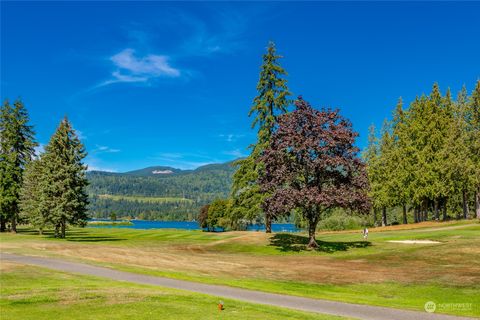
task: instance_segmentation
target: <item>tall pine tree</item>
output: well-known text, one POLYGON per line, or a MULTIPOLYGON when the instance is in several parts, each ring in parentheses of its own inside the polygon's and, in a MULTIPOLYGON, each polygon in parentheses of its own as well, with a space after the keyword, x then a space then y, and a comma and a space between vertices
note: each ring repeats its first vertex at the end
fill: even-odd
POLYGON ((464 86, 458 96, 457 101, 453 105, 452 113, 453 117, 449 123, 448 130, 442 156, 444 161, 443 170, 443 182, 447 189, 447 194, 452 194, 461 193, 462 197, 462 202, 463 218, 468 218, 469 214, 468 195, 472 193, 475 183, 474 179, 475 175, 475 166, 473 162, 473 158, 470 154, 470 148, 468 130, 468 100, 467 91, 464 86))
POLYGON ((55 236, 64 238, 67 224, 83 226, 88 218, 87 213, 88 197, 85 189, 88 183, 86 176, 86 167, 82 162, 86 155, 84 147, 80 141, 68 119, 65 117, 62 121, 48 144, 45 148, 45 153, 42 157, 42 161, 44 165, 44 184, 42 185, 43 191, 46 196, 43 205, 48 211, 49 219, 55 228, 55 236))
POLYGON ((411 163, 408 150, 408 145, 406 139, 407 135, 405 131, 407 118, 407 114, 403 109, 403 101, 400 97, 394 112, 392 126, 392 134, 393 144, 390 162, 392 173, 391 190, 395 205, 401 205, 403 214, 402 217, 402 221, 404 224, 408 224, 407 211, 407 206, 409 199, 409 189, 404 186, 409 185, 411 178, 411 163))
POLYGON ((470 98, 469 109, 468 113, 469 117, 467 123, 469 140, 470 150, 470 154, 475 167, 475 171, 473 177, 474 183, 476 187, 474 191, 475 197, 475 201, 476 217, 480 220, 480 80, 477 80, 475 88, 472 93, 470 98))
POLYGON ((28 221, 30 225, 38 229, 40 234, 42 234, 44 229, 50 224, 50 216, 48 208, 46 206, 47 203, 46 186, 49 182, 46 178, 45 171, 45 165, 40 156, 29 163, 26 168, 24 175, 23 185, 21 190, 20 207, 20 214, 22 219, 28 221))
POLYGON ((373 124, 369 127, 368 144, 366 149, 363 154, 364 159, 366 164, 367 175, 369 180, 370 186, 369 197, 371 198, 373 214, 374 225, 377 225, 377 213, 379 209, 383 206, 379 200, 379 196, 381 192, 382 183, 379 168, 380 153, 378 144, 378 140, 376 136, 375 130, 375 126, 373 124))
MULTIPOLYGON (((266 195, 261 193, 258 183, 259 176, 262 165, 258 160, 263 150, 267 147, 277 122, 277 117, 281 114, 287 112, 290 102, 288 98, 290 94, 288 90, 285 77, 287 74, 277 61, 282 57, 276 53, 275 43, 270 42, 267 49, 267 53, 263 55, 263 62, 257 87, 258 95, 254 98, 254 102, 248 115, 254 117, 252 128, 258 127, 257 140, 256 144, 251 146, 252 151, 249 157, 235 162, 239 167, 235 173, 233 178, 232 195, 234 203, 233 207, 232 216, 236 219, 257 220, 262 211, 260 206, 266 197, 266 195)), ((271 223, 272 217, 265 215, 266 233, 271 232, 271 223)))
POLYGON ((12 232, 15 232, 20 210, 19 205, 20 194, 25 166, 32 158, 34 154, 34 149, 36 145, 33 128, 29 124, 29 119, 27 111, 21 100, 16 100, 12 106, 6 100, 0 110, 0 231, 6 231, 6 222, 10 223, 12 232))

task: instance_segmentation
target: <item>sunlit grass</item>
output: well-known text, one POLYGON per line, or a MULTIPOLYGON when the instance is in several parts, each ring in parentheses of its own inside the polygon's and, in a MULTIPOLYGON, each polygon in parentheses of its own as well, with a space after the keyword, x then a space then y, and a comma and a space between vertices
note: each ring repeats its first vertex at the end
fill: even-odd
POLYGON ((1 288, 0 303, 1 319, 67 320, 76 319, 148 319, 171 319, 175 320, 184 319, 299 319, 338 320, 346 318, 302 312, 279 308, 242 302, 234 300, 170 289, 108 280, 94 277, 69 274, 35 267, 7 263, 0 274, 1 288), (218 310, 217 305, 221 298, 225 306, 223 311, 218 310))
POLYGON ((480 316, 480 278, 480 223, 473 221, 455 223, 431 223, 424 227, 420 225, 408 230, 371 229, 368 241, 364 241, 360 231, 336 232, 323 232, 316 235, 321 247, 318 251, 307 250, 305 234, 280 233, 271 235, 255 232, 240 232, 210 233, 199 231, 172 230, 98 229, 70 229, 65 240, 53 238, 51 233, 40 236, 30 229, 22 229, 18 235, 0 234, 1 245, 12 252, 58 257, 102 265, 121 270, 200 282, 226 285, 264 291, 349 302, 417 310, 422 310, 426 301, 446 304, 471 303, 471 309, 460 310, 455 308, 441 311, 445 313, 469 316, 480 316), (315 280, 315 274, 309 275, 307 266, 297 272, 306 272, 301 281, 289 278, 287 262, 295 261, 298 256, 298 264, 313 263, 325 268, 335 279, 325 277, 326 281, 315 280), (391 240, 438 240, 439 244, 412 244, 391 243, 391 240), (178 258, 182 263, 171 267, 161 264, 164 257, 178 258), (223 272, 221 266, 233 262, 243 266, 223 272), (375 277, 355 278, 358 266, 363 266, 361 276, 370 273, 375 277), (261 271, 265 266, 258 262, 270 258, 269 270, 261 271), (120 262, 114 258, 120 255, 131 259, 120 262), (242 273, 242 268, 248 268, 252 273, 242 273), (78 253, 76 248, 82 248, 82 254, 78 253), (102 252, 99 256, 95 251, 102 252))

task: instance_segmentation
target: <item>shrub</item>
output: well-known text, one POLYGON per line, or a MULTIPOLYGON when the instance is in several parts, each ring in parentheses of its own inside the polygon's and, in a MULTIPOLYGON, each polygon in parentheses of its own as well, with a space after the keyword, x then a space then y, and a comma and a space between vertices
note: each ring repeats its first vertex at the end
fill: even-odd
POLYGON ((357 216, 353 215, 348 215, 344 212, 336 212, 331 215, 320 222, 317 229, 324 230, 338 231, 345 230, 360 229, 364 227, 369 225, 367 218, 357 216))

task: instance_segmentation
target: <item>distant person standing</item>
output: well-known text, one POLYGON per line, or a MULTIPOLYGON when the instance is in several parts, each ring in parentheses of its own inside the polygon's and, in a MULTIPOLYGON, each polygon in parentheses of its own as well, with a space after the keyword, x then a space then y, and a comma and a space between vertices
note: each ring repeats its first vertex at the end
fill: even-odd
POLYGON ((368 228, 364 228, 363 232, 363 236, 364 240, 367 240, 368 238, 368 231, 369 233, 368 228))

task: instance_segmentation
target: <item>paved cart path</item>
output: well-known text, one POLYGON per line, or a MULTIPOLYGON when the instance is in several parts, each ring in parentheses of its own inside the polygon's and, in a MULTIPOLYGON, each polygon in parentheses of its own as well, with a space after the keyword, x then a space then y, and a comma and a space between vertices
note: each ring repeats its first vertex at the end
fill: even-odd
MULTIPOLYGON (((184 290, 254 303, 276 306, 304 311, 350 317, 359 319, 378 320, 436 320, 473 319, 423 312, 411 311, 389 308, 330 301, 256 291, 218 285, 212 285, 173 279, 119 271, 107 268, 81 263, 71 262, 59 259, 0 253, 0 261, 9 261, 38 266, 61 271, 95 276, 141 284, 153 285, 184 290)), ((418 302, 424 304, 423 300, 418 302)))

